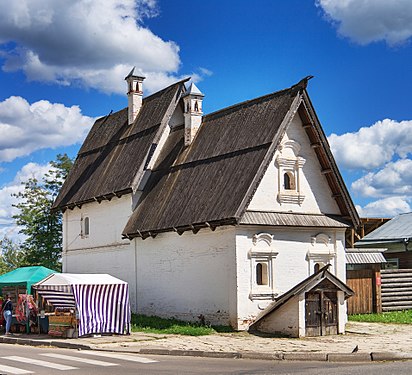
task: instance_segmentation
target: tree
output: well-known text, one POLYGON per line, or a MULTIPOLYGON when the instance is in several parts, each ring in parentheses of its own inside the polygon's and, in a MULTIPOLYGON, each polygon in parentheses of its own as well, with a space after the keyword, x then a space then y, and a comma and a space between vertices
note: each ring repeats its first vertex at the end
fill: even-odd
POLYGON ((50 211, 53 203, 69 171, 73 164, 73 160, 65 154, 59 154, 55 161, 50 162, 51 168, 40 182, 35 178, 31 178, 27 181, 23 183, 24 187, 24 191, 13 195, 21 201, 14 205, 20 212, 13 217, 17 225, 21 227, 20 232, 25 238, 21 245, 24 265, 41 265, 56 270, 61 270, 62 232, 62 216, 61 212, 53 213, 50 211))
POLYGON ((20 246, 7 237, 4 237, 0 242, 0 274, 6 273, 14 269, 19 267, 23 264, 22 253, 20 250, 20 246))

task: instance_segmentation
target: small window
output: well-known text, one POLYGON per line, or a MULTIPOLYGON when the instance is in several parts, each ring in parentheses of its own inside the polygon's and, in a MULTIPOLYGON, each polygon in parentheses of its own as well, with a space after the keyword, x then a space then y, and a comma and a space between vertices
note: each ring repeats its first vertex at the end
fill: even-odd
POLYGON ((196 101, 195 100, 194 109, 197 113, 199 111, 198 102, 196 101))
POLYGON ((287 172, 285 173, 284 174, 284 189, 287 190, 295 190, 296 187, 295 180, 294 176, 292 172, 287 172))
POLYGON ((268 265, 265 263, 258 263, 256 266, 256 281, 257 285, 268 285, 268 265))
POLYGON ((90 231, 90 226, 89 217, 85 217, 84 220, 84 235, 87 236, 89 235, 90 231))
POLYGON ((90 233, 90 221, 89 217, 85 216, 80 220, 82 220, 81 225, 81 235, 84 239, 84 237, 88 237, 90 233))
POLYGON ((316 263, 314 266, 314 273, 316 273, 321 269, 322 265, 320 263, 316 263))

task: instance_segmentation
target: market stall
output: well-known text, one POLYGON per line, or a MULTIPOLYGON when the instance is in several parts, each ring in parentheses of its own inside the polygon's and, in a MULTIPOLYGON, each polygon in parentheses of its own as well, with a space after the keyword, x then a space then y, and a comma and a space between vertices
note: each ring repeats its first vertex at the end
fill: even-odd
POLYGON ((38 332, 37 319, 37 307, 32 295, 32 285, 40 281, 49 275, 55 273, 55 271, 42 266, 30 266, 28 267, 21 267, 0 276, 0 293, 3 297, 8 294, 10 295, 13 306, 13 317, 11 331, 14 332, 38 332))
POLYGON ((63 273, 61 274, 51 274, 43 280, 33 285, 39 296, 55 308, 55 313, 49 316, 49 330, 52 334, 65 336, 69 337, 73 329, 77 332, 79 337, 90 334, 112 333, 119 334, 129 333, 131 316, 130 309, 128 283, 107 274, 75 274, 63 273))

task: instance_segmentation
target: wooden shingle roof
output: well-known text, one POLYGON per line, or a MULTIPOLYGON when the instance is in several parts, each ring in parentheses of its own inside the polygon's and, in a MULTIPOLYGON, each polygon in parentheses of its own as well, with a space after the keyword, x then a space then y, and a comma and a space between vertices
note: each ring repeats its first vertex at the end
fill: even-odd
MULTIPOLYGON (((205 116, 192 144, 184 147, 184 125, 173 127, 156 160, 139 201, 123 232, 123 236, 130 238, 154 236, 158 233, 169 231, 183 232, 189 229, 196 233, 200 228, 231 224, 239 224, 291 120, 298 112, 315 151, 332 192, 338 204, 343 218, 356 226, 359 219, 339 172, 306 91, 308 77, 290 88, 232 106, 205 116)), ((153 150, 185 91, 183 80, 143 100, 143 105, 133 125, 127 125, 127 108, 97 120, 81 148, 74 165, 52 209, 73 208, 87 202, 105 199, 136 191, 136 176, 142 173, 153 150)))
MULTIPOLYGON (((174 231, 181 233, 187 230, 197 231, 201 228, 229 224, 238 224, 272 157, 290 121, 298 110, 303 112, 304 98, 307 81, 303 80, 298 84, 287 89, 233 106, 217 112, 204 116, 201 126, 192 144, 185 150, 183 142, 183 128, 175 129, 170 136, 151 175, 140 202, 124 230, 123 235, 130 238, 138 236, 144 238, 161 232, 174 231)), ((339 175, 333 179, 333 193, 343 197, 344 203, 349 202, 342 211, 342 216, 351 222, 358 217, 339 175)), ((322 167, 337 170, 333 158, 326 151, 322 167)), ((316 140, 325 148, 329 148, 325 137, 316 140)), ((320 125, 312 120, 311 125, 315 128, 320 125)))
POLYGON ((143 99, 143 104, 139 114, 132 125, 128 125, 128 112, 127 108, 97 120, 93 126, 80 150, 73 167, 68 176, 53 206, 52 210, 69 208, 91 201, 97 201, 131 192, 133 180, 146 161, 152 145, 156 140, 161 130, 166 124, 168 118, 174 110, 184 90, 184 80, 168 87, 163 90, 143 99))

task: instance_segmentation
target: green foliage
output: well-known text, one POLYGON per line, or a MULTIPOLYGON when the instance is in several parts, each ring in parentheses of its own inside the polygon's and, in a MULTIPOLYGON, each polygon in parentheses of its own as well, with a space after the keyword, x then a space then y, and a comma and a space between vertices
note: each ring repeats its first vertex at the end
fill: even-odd
POLYGON ((23 263, 23 255, 20 249, 19 244, 14 243, 12 240, 5 236, 0 242, 0 274, 3 274, 21 266, 23 263))
POLYGON ((231 328, 227 327, 213 327, 202 325, 198 323, 191 323, 178 320, 173 318, 167 319, 154 316, 149 316, 132 314, 132 332, 140 332, 164 334, 175 334, 195 336, 209 335, 218 332, 232 332, 231 328))
POLYGON ((399 311, 387 312, 376 314, 359 314, 351 315, 348 317, 350 321, 369 322, 382 323, 405 324, 412 324, 412 310, 405 310, 403 311, 399 311))
POLYGON ((25 239, 21 245, 23 256, 22 264, 26 265, 42 265, 51 269, 60 270, 61 266, 60 260, 61 256, 62 222, 62 216, 60 212, 55 213, 51 213, 50 209, 69 171, 74 162, 65 154, 62 155, 58 154, 56 161, 51 162, 51 168, 40 182, 35 178, 31 178, 24 183, 24 191, 14 195, 19 201, 15 206, 20 212, 13 217, 17 225, 21 227, 20 233, 24 235, 25 239))

